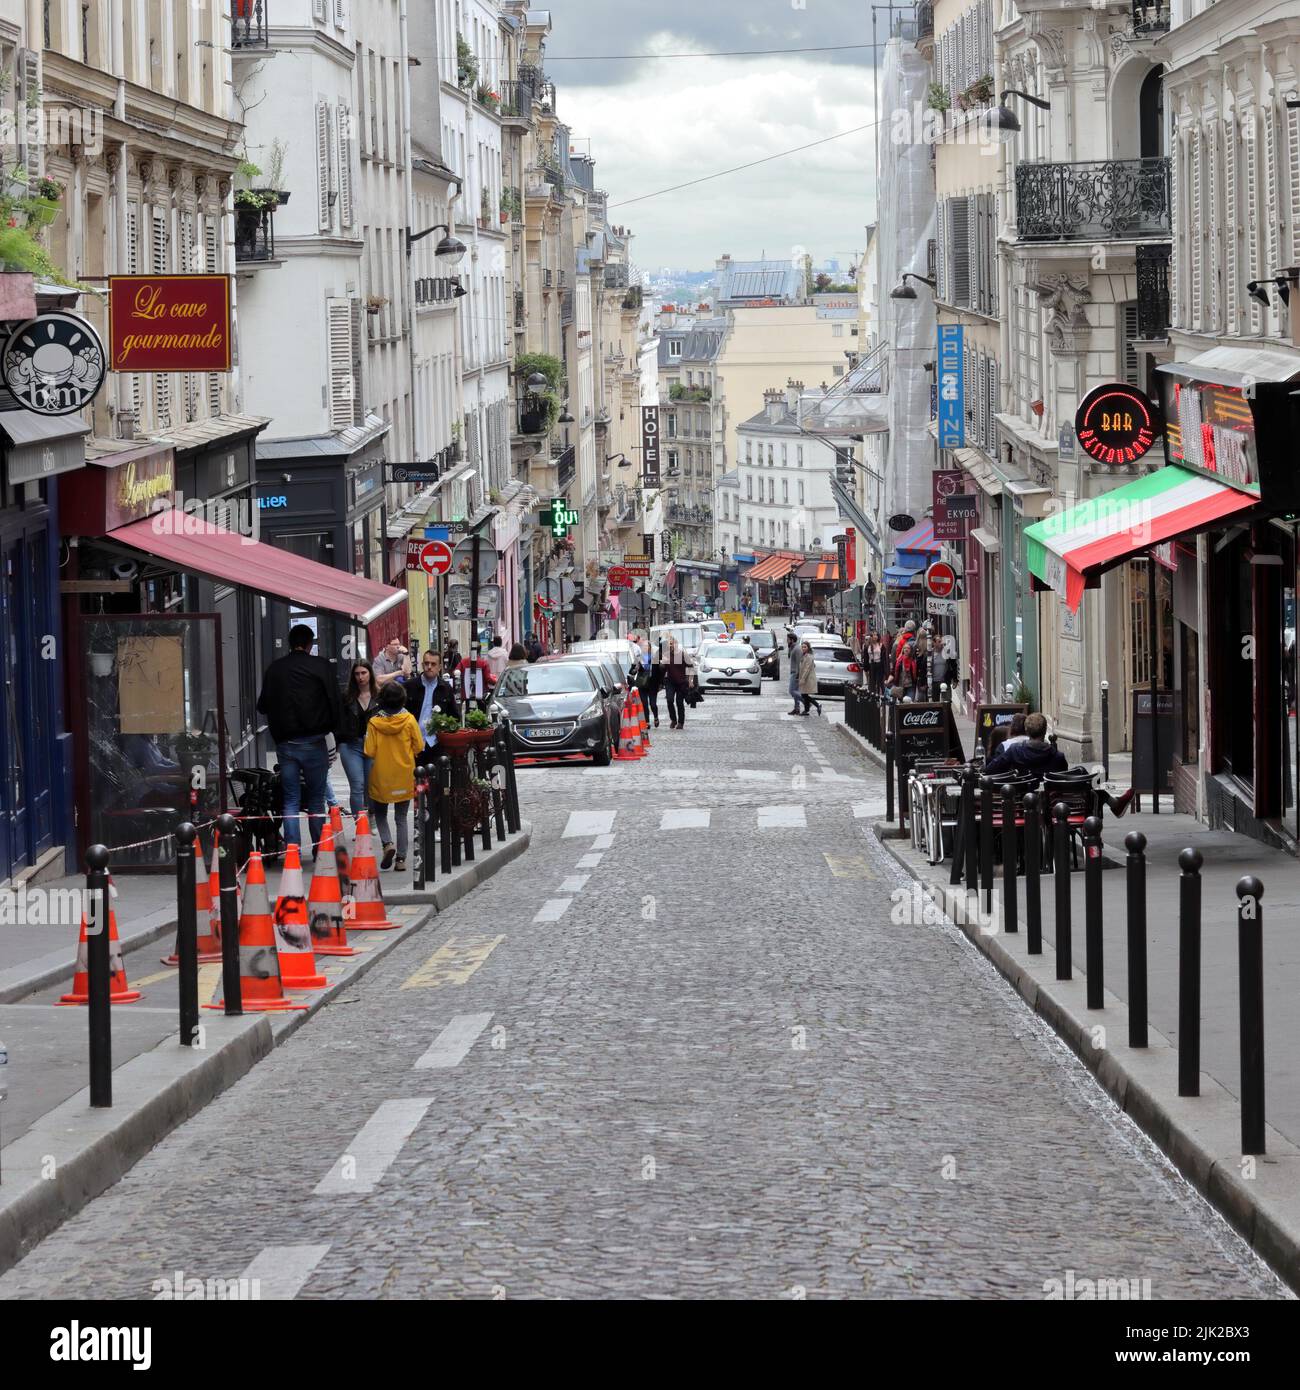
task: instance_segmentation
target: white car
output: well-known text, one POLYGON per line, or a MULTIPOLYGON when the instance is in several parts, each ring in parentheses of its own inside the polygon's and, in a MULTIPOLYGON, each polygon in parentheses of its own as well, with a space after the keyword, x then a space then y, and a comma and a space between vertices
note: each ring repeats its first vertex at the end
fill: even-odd
POLYGON ((710 637, 725 637, 730 633, 726 623, 720 620, 712 619, 704 619, 699 623, 706 640, 710 637))
POLYGON ((716 640, 707 638, 695 654, 696 672, 699 685, 706 690, 735 690, 757 695, 761 692, 761 670, 753 651, 747 644, 737 639, 716 640))
POLYGON ((862 668, 851 648, 839 637, 832 634, 804 634, 799 640, 809 644, 814 660, 818 683, 818 693, 843 694, 849 687, 862 684, 862 668))
POLYGON ((628 674, 634 674, 640 662, 640 649, 627 639, 610 638, 606 639, 595 639, 576 641, 570 644, 569 651, 574 654, 587 654, 592 653, 616 657, 621 670, 628 674))

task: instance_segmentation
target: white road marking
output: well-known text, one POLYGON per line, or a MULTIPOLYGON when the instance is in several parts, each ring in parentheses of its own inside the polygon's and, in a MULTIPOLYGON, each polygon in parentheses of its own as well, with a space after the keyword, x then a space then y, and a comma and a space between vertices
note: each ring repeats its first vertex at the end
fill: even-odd
POLYGON ((467 1054, 477 1039, 487 1026, 493 1015, 488 1013, 457 1015, 441 1031, 424 1054, 414 1064, 415 1069, 451 1068, 457 1066, 467 1054))
POLYGON ((801 804, 759 807, 757 811, 757 828, 806 828, 805 807, 801 804))
POLYGON ((561 838, 581 838, 594 835, 599 836, 611 831, 617 811, 575 811, 570 814, 561 838))
POLYGON ((592 850, 604 850, 608 849, 612 846, 614 838, 613 834, 598 834, 593 840, 592 845, 592 850))
POLYGON ((660 831, 683 829, 708 828, 710 821, 710 810, 702 808, 674 808, 663 811, 659 827, 660 831))
POLYGON ((382 1103, 356 1136, 349 1148, 314 1189, 315 1195, 340 1195, 366 1193, 373 1191, 433 1102, 433 1097, 390 1100, 382 1103))
POLYGON ((273 1246, 263 1249, 242 1272, 239 1278, 246 1281, 258 1280, 259 1297, 263 1300, 291 1300, 295 1298, 331 1247, 328 1243, 319 1245, 273 1246))
POLYGON ((572 898, 553 898, 545 900, 532 921, 536 923, 546 923, 558 921, 564 914, 572 902, 572 898))
POLYGON ((590 878, 590 874, 579 874, 566 877, 556 891, 560 893, 573 894, 581 892, 590 878))
POLYGON ((749 721, 755 721, 760 717, 756 711, 751 713, 737 713, 732 716, 733 720, 738 722, 749 721))
POLYGON ((664 769, 659 773, 663 778, 673 780, 686 780, 697 779, 700 775, 700 769, 664 769))
POLYGON ((738 769, 732 774, 740 780, 759 781, 773 781, 777 779, 779 773, 769 770, 758 770, 738 769))
POLYGON ((578 861, 576 867, 580 869, 593 869, 599 865, 603 857, 602 853, 590 853, 581 857, 578 861))

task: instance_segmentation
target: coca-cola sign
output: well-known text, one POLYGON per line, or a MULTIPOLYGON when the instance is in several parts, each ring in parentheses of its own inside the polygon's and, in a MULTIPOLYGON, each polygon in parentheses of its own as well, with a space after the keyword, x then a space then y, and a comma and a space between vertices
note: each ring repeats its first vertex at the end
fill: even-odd
POLYGON ((905 710, 901 717, 901 726, 904 730, 919 729, 931 729, 939 727, 941 720, 941 711, 937 708, 920 710, 905 710))

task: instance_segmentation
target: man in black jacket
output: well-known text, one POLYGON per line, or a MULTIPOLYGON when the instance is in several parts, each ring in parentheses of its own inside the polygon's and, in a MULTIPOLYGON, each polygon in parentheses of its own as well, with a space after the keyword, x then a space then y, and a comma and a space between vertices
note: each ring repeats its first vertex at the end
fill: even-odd
POLYGON ((436 736, 428 731, 426 725, 433 714, 439 713, 454 717, 459 717, 454 688, 442 674, 442 658, 438 652, 430 649, 423 653, 420 672, 403 682, 408 710, 418 721, 424 740, 424 749, 417 757, 417 764, 427 765, 437 757, 436 736))
POLYGON ((329 765, 328 735, 336 734, 343 718, 340 689, 331 663, 310 653, 316 638, 311 628, 300 623, 289 630, 289 654, 271 663, 266 672, 256 709, 265 715, 276 747, 283 793, 286 843, 300 843, 299 819, 304 781, 313 852, 319 842, 324 816, 329 765))
POLYGON ((1025 737, 1013 743, 1005 744, 984 764, 983 773, 990 774, 1011 771, 1021 775, 1040 776, 1046 773, 1065 771, 1068 765, 1065 755, 1046 740, 1047 720, 1041 713, 1028 714, 1025 720, 1025 737))

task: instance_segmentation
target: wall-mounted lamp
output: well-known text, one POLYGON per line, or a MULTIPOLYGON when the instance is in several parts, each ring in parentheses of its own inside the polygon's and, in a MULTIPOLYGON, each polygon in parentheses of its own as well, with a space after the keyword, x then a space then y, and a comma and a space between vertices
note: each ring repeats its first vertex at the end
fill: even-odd
POLYGON ((999 106, 985 118, 986 127, 997 132, 1001 137, 1008 140, 1022 129, 1018 116, 1007 104, 1007 98, 1013 96, 1020 98, 1041 109, 1050 110, 1050 102, 1015 89, 1009 89, 1002 93, 999 106))
POLYGON ((446 258, 452 266, 458 265, 464 257, 467 249, 463 243, 451 234, 450 224, 437 224, 419 232, 414 232, 407 226, 406 231, 406 251, 409 256, 414 244, 437 231, 442 231, 446 233, 440 240, 435 249, 435 255, 440 258, 446 258))
POLYGON ((907 281, 911 280, 918 280, 928 286, 933 290, 937 287, 936 280, 911 272, 904 272, 899 286, 890 292, 890 298, 902 300, 916 300, 919 296, 907 281))
POLYGON ((1289 306, 1291 283, 1300 275, 1300 271, 1294 270, 1288 273, 1282 273, 1264 280, 1247 282, 1246 288, 1249 296, 1266 308, 1271 307, 1266 287, 1270 285, 1275 287, 1279 302, 1284 306, 1289 306))

